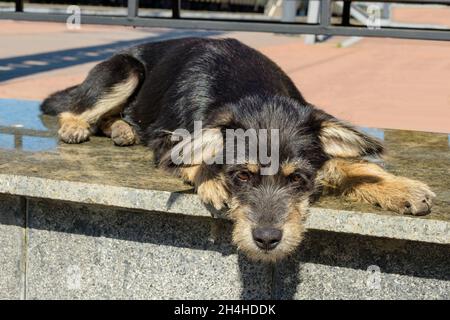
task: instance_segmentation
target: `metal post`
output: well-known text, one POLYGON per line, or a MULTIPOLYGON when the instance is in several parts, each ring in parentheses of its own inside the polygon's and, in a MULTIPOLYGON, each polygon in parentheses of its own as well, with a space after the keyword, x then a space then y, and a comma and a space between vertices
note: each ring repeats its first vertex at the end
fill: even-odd
POLYGON ((391 4, 387 3, 384 3, 383 5, 382 18, 388 20, 390 20, 390 14, 391 4))
POLYGON ((179 0, 172 0, 172 18, 177 19, 181 18, 180 17, 181 1, 179 0))
POLYGON ((343 5, 342 20, 342 25, 345 26, 349 26, 350 24, 350 17, 351 5, 351 1, 344 1, 343 5))
POLYGON ((330 26, 331 12, 331 0, 322 0, 320 4, 320 25, 325 28, 330 26))
POLYGON ((281 21, 284 22, 295 22, 296 14, 297 16, 298 1, 296 0, 284 0, 282 4, 282 17, 281 21))
POLYGON ((138 16, 139 0, 128 0, 128 18, 135 18, 138 16))
POLYGON ((15 11, 18 12, 23 12, 24 5, 23 4, 23 0, 15 0, 15 11))
MULTIPOLYGON (((320 1, 318 0, 309 0, 308 6, 307 17, 307 24, 315 24, 319 23, 319 19, 320 1)), ((316 40, 316 35, 314 34, 309 34, 305 36, 304 40, 305 44, 314 44, 316 40)))

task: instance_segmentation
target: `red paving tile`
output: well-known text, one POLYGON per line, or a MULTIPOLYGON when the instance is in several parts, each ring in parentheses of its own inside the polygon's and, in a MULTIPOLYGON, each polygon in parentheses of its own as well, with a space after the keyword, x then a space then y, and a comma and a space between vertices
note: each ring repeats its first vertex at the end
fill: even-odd
POLYGON ((450 8, 441 6, 429 6, 425 7, 421 6, 412 6, 410 7, 400 6, 392 8, 391 13, 391 18, 397 22, 410 23, 431 24, 442 25, 450 27, 450 8))

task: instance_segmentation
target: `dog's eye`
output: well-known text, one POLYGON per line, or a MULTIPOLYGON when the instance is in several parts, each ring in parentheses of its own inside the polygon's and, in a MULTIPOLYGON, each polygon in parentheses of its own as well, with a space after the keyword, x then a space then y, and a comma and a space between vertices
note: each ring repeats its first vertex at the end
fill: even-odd
POLYGON ((240 171, 242 172, 238 172, 237 175, 236 175, 239 180, 245 182, 250 180, 250 175, 249 173, 245 171, 240 171))

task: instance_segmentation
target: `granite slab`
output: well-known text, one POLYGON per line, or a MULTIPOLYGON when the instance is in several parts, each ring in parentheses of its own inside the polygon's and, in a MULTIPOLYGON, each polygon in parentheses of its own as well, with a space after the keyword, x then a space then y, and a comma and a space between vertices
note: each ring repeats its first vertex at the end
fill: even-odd
POLYGON ((272 280, 271 275, 271 266, 249 261, 236 252, 236 248, 231 244, 231 223, 224 220, 156 212, 134 212, 77 204, 70 204, 42 199, 29 201, 28 230, 27 299, 240 299, 267 299, 271 297, 272 280))
POLYGON ((450 274, 448 266, 448 258, 450 254, 450 246, 446 245, 365 236, 350 234, 319 231, 308 232, 306 237, 294 255, 276 265, 274 276, 274 295, 279 299, 355 299, 432 300, 439 299, 448 300, 450 296, 450 274))
POLYGON ((26 252, 25 223, 25 209, 23 201, 20 197, 0 194, 0 300, 7 299, 12 299, 16 300, 24 298, 25 286, 26 252))

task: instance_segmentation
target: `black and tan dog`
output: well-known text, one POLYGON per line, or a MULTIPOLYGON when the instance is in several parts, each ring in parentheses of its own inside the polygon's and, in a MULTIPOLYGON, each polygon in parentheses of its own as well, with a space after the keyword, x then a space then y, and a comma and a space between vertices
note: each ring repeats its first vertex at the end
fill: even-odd
POLYGON ((67 143, 81 143, 97 132, 105 134, 120 146, 142 143, 153 149, 160 165, 171 170, 194 185, 201 199, 219 209, 226 207, 234 224, 233 240, 240 249, 255 259, 274 261, 292 252, 301 241, 304 231, 304 224, 310 197, 318 185, 359 201, 363 201, 404 214, 421 215, 429 212, 434 195, 424 183, 387 173, 377 165, 356 160, 366 155, 379 156, 384 150, 379 142, 307 103, 290 79, 277 65, 260 53, 233 39, 218 40, 193 38, 141 45, 122 51, 92 69, 83 83, 56 93, 46 99, 41 107, 45 114, 60 115, 60 139, 67 143), (259 161, 225 164, 212 163, 175 164, 170 152, 177 145, 171 134, 181 127, 192 133, 195 121, 202 121, 206 132, 215 132, 207 140, 221 139, 227 129, 279 129, 279 170, 269 175, 261 175, 262 165, 259 161))

